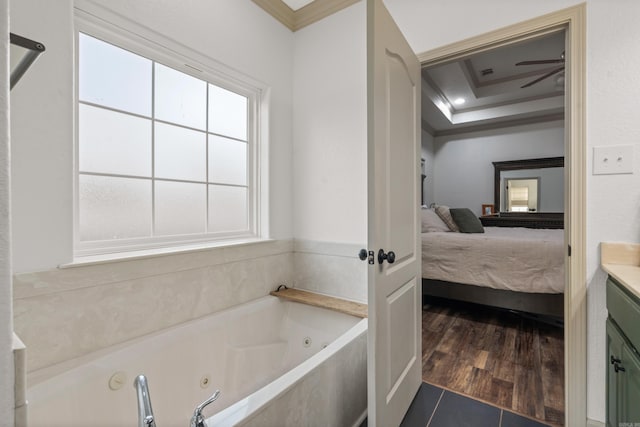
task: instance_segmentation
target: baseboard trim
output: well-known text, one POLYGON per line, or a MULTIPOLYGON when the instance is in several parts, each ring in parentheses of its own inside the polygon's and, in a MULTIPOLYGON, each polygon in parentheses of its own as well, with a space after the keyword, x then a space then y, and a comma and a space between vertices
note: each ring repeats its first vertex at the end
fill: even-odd
POLYGON ((605 427, 605 424, 601 422, 589 419, 587 419, 587 427, 605 427))

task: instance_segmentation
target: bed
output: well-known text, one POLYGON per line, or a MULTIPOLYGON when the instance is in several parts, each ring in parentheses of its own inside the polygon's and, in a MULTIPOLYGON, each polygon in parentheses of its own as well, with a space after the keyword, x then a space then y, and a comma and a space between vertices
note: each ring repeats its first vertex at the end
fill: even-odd
POLYGON ((484 227, 484 233, 467 233, 436 231, 422 232, 422 261, 423 295, 466 301, 561 319, 563 315, 564 269, 564 255, 563 230, 496 227, 484 227))

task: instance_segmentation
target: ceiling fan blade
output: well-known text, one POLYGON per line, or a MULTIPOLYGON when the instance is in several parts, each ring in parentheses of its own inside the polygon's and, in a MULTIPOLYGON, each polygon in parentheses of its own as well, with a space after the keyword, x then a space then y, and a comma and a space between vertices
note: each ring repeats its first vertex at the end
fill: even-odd
POLYGON ((529 65, 550 64, 556 64, 563 63, 566 61, 563 59, 551 59, 547 60, 542 60, 522 61, 515 64, 516 66, 525 65, 529 65))
POLYGON ((544 75, 522 86, 521 87, 521 88, 525 88, 533 85, 557 73, 565 69, 564 65, 563 67, 559 67, 544 75))

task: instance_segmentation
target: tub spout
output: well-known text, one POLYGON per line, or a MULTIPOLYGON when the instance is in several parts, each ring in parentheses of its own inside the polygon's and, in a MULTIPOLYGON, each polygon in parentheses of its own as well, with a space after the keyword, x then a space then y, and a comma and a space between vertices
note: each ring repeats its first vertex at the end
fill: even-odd
POLYGON ((138 427, 156 427, 153 412, 151 405, 151 401, 146 377, 143 375, 138 375, 134 381, 134 386, 137 392, 138 414, 138 427))
POLYGON ((205 420, 202 414, 202 410, 207 406, 213 402, 218 398, 220 394, 220 390, 216 390, 212 396, 196 407, 190 423, 190 427, 207 427, 205 420))

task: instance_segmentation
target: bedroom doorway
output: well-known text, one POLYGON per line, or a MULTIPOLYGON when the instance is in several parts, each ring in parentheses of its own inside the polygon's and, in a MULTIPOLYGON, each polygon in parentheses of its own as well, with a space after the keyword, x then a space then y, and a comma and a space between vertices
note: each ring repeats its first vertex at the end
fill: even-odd
MULTIPOLYGON (((562 103, 564 118, 563 143, 565 162, 563 191, 564 223, 562 254, 564 273, 564 296, 563 310, 564 330, 560 333, 563 343, 561 356, 556 346, 551 352, 564 361, 564 419, 552 424, 579 425, 586 423, 586 306, 585 259, 584 226, 585 148, 584 102, 585 38, 584 5, 580 5, 421 54, 419 58, 424 67, 434 67, 466 59, 471 55, 499 48, 522 44, 561 33, 564 44, 564 49, 546 72, 531 76, 528 82, 533 86, 544 80, 565 88, 565 96, 562 103)), ((536 340, 552 341, 557 335, 557 328, 550 338, 540 331, 529 333, 533 340, 521 339, 522 346, 532 345, 536 340)), ((473 361, 477 366, 475 370, 470 368, 474 376, 484 375, 478 366, 485 366, 491 356, 487 352, 478 354, 473 361)), ((443 313, 432 313, 431 328, 446 328, 448 319, 443 313)), ((468 325, 460 327, 469 338, 480 338, 483 334, 468 325)), ((499 321, 490 318, 480 322, 495 333, 499 321)), ((490 123, 482 123, 474 132, 486 132, 493 127, 490 123)), ((450 100, 453 104, 460 105, 468 101, 461 96, 450 100)), ((470 73, 469 65, 465 63, 461 73, 470 73)), ((475 212, 484 203, 480 203, 471 207, 475 212)), ((462 307, 458 317, 463 318, 466 308, 462 307)), ((457 345, 451 341, 445 344, 453 348, 457 345)), ((520 318, 519 323, 523 325, 529 320, 520 318)), ((488 67, 478 70, 490 74, 488 67)), ((491 388, 491 381, 485 381, 486 387, 491 388)), ((545 197, 543 192, 539 201, 540 205, 545 197)), ((526 125, 526 120, 513 124, 526 125)), ((455 386, 454 381, 449 378, 449 384, 455 386)), ((530 60, 548 59, 535 57, 530 60)), ((465 163, 464 168, 474 167, 465 163)), ((536 127, 532 120, 528 125, 536 127)), ((430 170, 428 157, 426 168, 430 170)), ((532 329, 522 325, 522 329, 532 329)), ((550 414, 555 409, 550 406, 550 414)))

